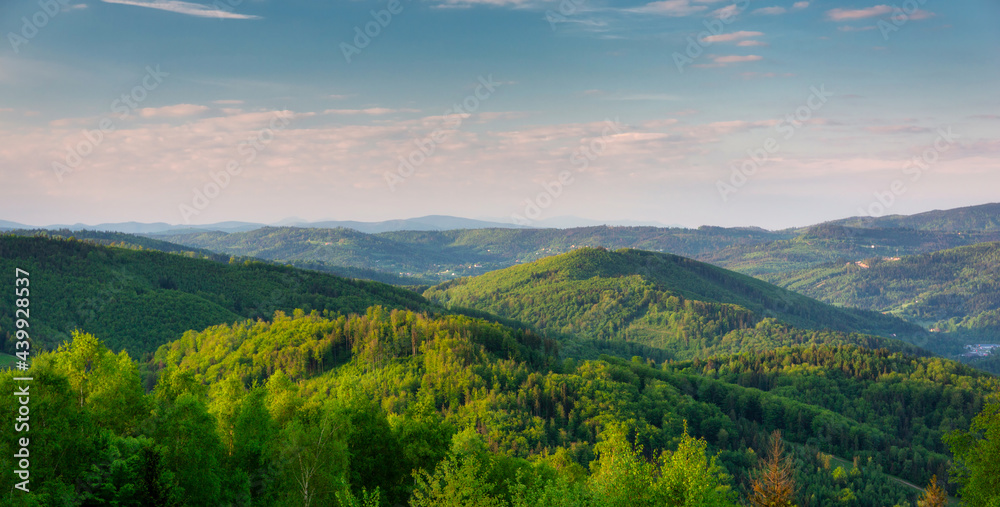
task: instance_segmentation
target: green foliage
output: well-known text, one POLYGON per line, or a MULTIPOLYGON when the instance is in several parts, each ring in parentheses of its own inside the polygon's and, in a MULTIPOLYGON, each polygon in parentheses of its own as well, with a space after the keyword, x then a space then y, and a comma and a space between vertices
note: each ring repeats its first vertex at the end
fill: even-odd
POLYGON ((733 245, 753 244, 787 238, 790 234, 757 229, 704 227, 697 229, 601 226, 570 229, 494 229, 431 231, 400 231, 368 235, 351 229, 315 229, 266 227, 252 231, 231 233, 207 232, 168 234, 159 237, 175 243, 235 255, 255 257, 321 269, 326 265, 375 271, 390 275, 415 276, 428 280, 443 281, 459 276, 475 275, 587 246, 615 248, 632 248, 673 253, 692 257, 733 245))
POLYGON ((947 440, 955 456, 956 464, 952 476, 961 485, 959 492, 965 505, 976 507, 993 507, 1000 506, 1000 483, 997 479, 1000 475, 1000 395, 995 395, 990 403, 985 406, 982 412, 975 417, 968 431, 959 430, 948 436, 947 440))
POLYGON ((910 321, 935 329, 935 333, 926 335, 917 343, 939 354, 957 358, 966 353, 963 345, 974 343, 994 343, 1000 326, 1000 243, 982 243, 974 245, 919 255, 887 258, 867 258, 859 263, 824 264, 813 268, 770 275, 767 279, 780 285, 829 303, 892 313, 910 321))
MULTIPOLYGON (((53 349, 76 329, 86 331, 103 340, 114 351, 126 350, 134 357, 144 358, 162 344, 175 340, 186 331, 253 318, 270 318, 276 310, 292 311, 296 308, 362 313, 370 306, 378 304, 391 308, 429 309, 430 305, 415 293, 381 284, 343 279, 338 277, 257 262, 227 264, 154 251, 106 247, 80 241, 10 235, 0 235, 0 271, 13 272, 16 267, 30 271, 31 319, 33 346, 37 349, 53 349)), ((12 290, 0 306, 0 336, 4 352, 14 353, 14 295, 12 290)))
MULTIPOLYGON (((677 359, 722 352, 737 352, 750 348, 755 341, 763 348, 774 348, 793 332, 778 329, 769 318, 776 318, 804 328, 878 332, 920 330, 890 317, 859 313, 829 306, 748 277, 681 257, 630 250, 612 252, 601 249, 583 249, 528 264, 442 284, 426 291, 425 296, 441 304, 475 308, 525 322, 555 333, 568 333, 601 340, 626 340, 664 349, 677 359), (763 339, 754 340, 747 335, 766 334, 763 339)), ((865 338, 827 335, 828 340, 849 343, 865 338)), ((800 335, 786 344, 809 343, 810 338, 800 335)), ((894 346, 890 339, 877 343, 869 340, 871 346, 894 346)))
MULTIPOLYGON (((215 326, 161 347, 147 367, 157 378, 154 391, 142 395, 137 366, 123 354, 115 355, 91 335, 76 333, 73 342, 37 359, 31 372, 41 393, 31 401, 41 423, 32 445, 38 491, 6 499, 15 505, 109 503, 132 505, 141 494, 163 505, 495 505, 499 506, 734 505, 744 495, 761 445, 771 430, 781 429, 794 451, 802 505, 848 504, 874 507, 915 501, 918 492, 896 483, 883 469, 915 482, 947 470, 947 455, 935 438, 952 429, 965 429, 980 409, 990 378, 953 362, 856 347, 800 347, 655 365, 642 359, 558 360, 555 346, 530 331, 459 315, 435 316, 373 306, 363 314, 345 316, 299 311, 276 313, 272 321, 215 326), (118 407, 113 425, 100 418, 111 408, 101 394, 106 387, 139 394, 134 410, 118 407), (822 464, 820 452, 857 459, 855 466, 822 464)), ((16 400, 0 397, 0 424, 10 424, 16 400)), ((0 465, 9 467, 14 443, 0 441, 0 465)), ((13 390, 13 372, 0 373, 0 389, 13 390)), ((11 492, 13 477, 5 477, 0 486, 11 492)))

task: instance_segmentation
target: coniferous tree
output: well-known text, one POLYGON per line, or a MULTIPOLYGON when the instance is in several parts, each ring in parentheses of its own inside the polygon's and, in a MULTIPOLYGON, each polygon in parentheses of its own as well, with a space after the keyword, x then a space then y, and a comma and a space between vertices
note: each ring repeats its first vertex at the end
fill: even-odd
POLYGON ((767 451, 767 456, 758 468, 756 477, 751 484, 751 494, 749 500, 754 507, 788 507, 793 506, 796 489, 794 478, 794 470, 791 456, 786 456, 784 452, 784 445, 780 430, 775 430, 770 436, 767 451))
POLYGON ((935 474, 928 485, 925 489, 923 494, 917 503, 917 507, 946 507, 948 504, 947 492, 945 490, 939 483, 935 474))

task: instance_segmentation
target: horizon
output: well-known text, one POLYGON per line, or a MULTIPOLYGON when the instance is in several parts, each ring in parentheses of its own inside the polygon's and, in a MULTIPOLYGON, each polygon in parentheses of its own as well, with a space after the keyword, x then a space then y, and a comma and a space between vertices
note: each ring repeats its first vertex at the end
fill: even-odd
POLYGON ((816 1, 684 0, 608 2, 593 0, 401 0, 340 3, 224 0, 212 4, 154 0, 54 0, 0 5, 0 26, 9 44, 0 45, 0 175, 0 217, 24 224, 138 222, 194 225, 233 221, 275 223, 292 216, 313 222, 333 217, 368 222, 441 215, 531 224, 566 216, 682 225, 784 229, 855 216, 906 215, 992 202, 1000 173, 1000 101, 989 82, 997 83, 1000 5, 984 0, 963 4, 924 2, 906 12, 872 1, 816 1))
MULTIPOLYGON (((500 218, 483 217, 475 218, 447 215, 424 215, 376 221, 369 221, 349 219, 324 218, 316 220, 305 220, 298 217, 288 217, 272 222, 258 222, 243 220, 221 220, 217 222, 196 223, 146 222, 124 220, 95 223, 73 222, 55 222, 44 225, 36 224, 28 224, 0 218, 0 222, 9 222, 28 227, 43 229, 50 229, 54 227, 78 226, 95 227, 101 225, 118 225, 129 224, 146 225, 163 224, 173 227, 187 227, 192 229, 229 223, 238 223, 268 227, 312 228, 313 224, 328 222, 354 222, 362 224, 377 224, 395 221, 413 221, 429 218, 442 218, 494 223, 515 226, 520 225, 512 222, 502 222, 500 218)), ((754 225, 740 225, 722 226, 714 224, 703 224, 690 226, 677 224, 644 225, 640 223, 626 224, 622 223, 643 221, 622 219, 616 220, 605 220, 574 216, 559 216, 551 217, 521 227, 540 229, 566 229, 607 226, 616 227, 644 227, 697 229, 703 227, 713 227, 759 229, 775 232, 818 225, 830 222, 865 217, 860 215, 831 218, 816 222, 794 225, 782 228, 770 228, 754 225), (559 220, 574 222, 604 222, 592 224, 561 226, 545 225, 545 223, 559 220)), ((1000 202, 986 202, 957 208, 938 208, 920 211, 912 214, 886 214, 879 217, 910 216, 939 211, 952 211, 957 209, 972 208, 1000 204, 1000 202)))

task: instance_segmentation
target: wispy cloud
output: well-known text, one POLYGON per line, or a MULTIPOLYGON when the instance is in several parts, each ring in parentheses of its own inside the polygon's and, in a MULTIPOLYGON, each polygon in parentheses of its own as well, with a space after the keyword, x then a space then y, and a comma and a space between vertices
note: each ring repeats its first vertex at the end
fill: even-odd
POLYGON ((260 16, 248 15, 222 10, 199 4, 177 0, 101 0, 106 3, 127 5, 150 8, 199 17, 227 19, 260 19, 260 16))
POLYGON ((770 7, 760 8, 753 11, 753 14, 774 15, 778 15, 786 13, 787 11, 784 7, 774 6, 770 7))
POLYGON ((729 42, 756 37, 763 36, 764 32, 754 31, 738 31, 732 33, 709 36, 701 39, 706 42, 729 42))
POLYGON ((713 58, 713 61, 718 64, 742 63, 745 62, 758 61, 764 59, 758 55, 733 55, 731 56, 717 56, 713 58))
POLYGON ((193 116, 207 111, 209 108, 203 105, 187 104, 176 104, 178 105, 168 106, 157 108, 145 108, 138 111, 140 116, 144 118, 177 118, 193 116))
POLYGON ((867 26, 856 27, 848 26, 841 26, 837 29, 844 32, 855 32, 875 30, 877 27, 874 25, 869 25, 867 26))
MULTIPOLYGON (((705 11, 707 7, 703 5, 695 5, 689 0, 662 0, 647 4, 638 8, 626 9, 630 12, 664 15, 674 17, 682 17, 687 16, 705 11)), ((711 1, 707 2, 704 1, 695 3, 711 3, 711 1)))
POLYGON ((324 111, 323 114, 336 115, 370 115, 375 116, 399 113, 415 113, 420 111, 416 109, 393 109, 376 107, 378 108, 354 109, 329 109, 324 111))
POLYGON ((910 20, 923 20, 931 18, 936 16, 936 14, 932 12, 921 9, 917 9, 912 13, 906 16, 910 20))
POLYGON ((892 6, 884 5, 877 5, 872 7, 861 9, 845 9, 837 8, 827 11, 827 18, 833 21, 846 21, 863 19, 885 15, 893 12, 892 6))
POLYGON ((930 132, 928 128, 910 125, 881 125, 879 126, 869 126, 864 128, 869 132, 879 134, 916 134, 930 132))

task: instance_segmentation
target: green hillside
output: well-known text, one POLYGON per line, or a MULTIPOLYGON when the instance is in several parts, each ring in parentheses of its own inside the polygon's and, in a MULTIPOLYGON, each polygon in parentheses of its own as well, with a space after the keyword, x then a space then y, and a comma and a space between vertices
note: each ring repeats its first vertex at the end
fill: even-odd
MULTIPOLYGON (((4 505, 40 504, 334 506, 534 506, 648 507, 691 505, 736 506, 747 498, 771 431, 780 430, 788 450, 798 505, 913 506, 918 493, 890 477, 896 475, 919 485, 948 474, 949 454, 942 437, 953 429, 964 431, 983 408, 992 378, 950 361, 854 347, 801 347, 684 362, 559 359, 551 343, 528 331, 461 316, 436 317, 375 307, 359 315, 326 318, 314 312, 277 313, 270 322, 241 322, 191 332, 159 349, 148 367, 159 374, 153 391, 144 394, 137 363, 109 352, 94 338, 82 334, 57 352, 34 360, 32 401, 46 408, 32 413, 32 494, 12 493, 16 475, 0 477, 4 505), (834 456, 853 462, 840 466, 834 456)), ((0 397, 0 424, 14 424, 16 398, 0 397)), ((12 467, 13 440, 0 439, 0 464, 12 467)), ((12 373, 0 373, 0 390, 13 392, 12 373)))
POLYGON ((902 318, 942 332, 934 338, 938 345, 930 348, 944 354, 961 354, 965 343, 1000 343, 1000 243, 983 243, 926 254, 887 259, 878 257, 850 263, 830 263, 812 269, 772 274, 767 278, 779 285, 830 303, 892 313, 902 318))
MULTIPOLYGON (((359 313, 375 303, 394 308, 425 309, 430 304, 414 292, 377 283, 350 280, 314 272, 250 261, 228 264, 156 251, 106 247, 83 241, 4 235, 0 237, 0 270, 11 274, 18 267, 30 273, 31 317, 32 336, 37 347, 50 348, 66 339, 74 328, 85 330, 104 340, 114 350, 127 349, 135 358, 150 353, 162 344, 176 339, 186 331, 249 318, 269 318, 275 311, 299 308, 359 313)), ((14 294, 11 290, 0 307, 0 334, 3 338, 3 352, 13 352, 14 294)))
POLYGON ((422 283, 418 280, 407 282, 406 276, 441 282, 464 276, 473 276, 585 247, 628 248, 667 253, 689 257, 754 276, 760 276, 813 267, 826 262, 859 260, 870 257, 920 254, 988 241, 1000 241, 1000 230, 962 232, 892 228, 847 227, 835 224, 824 224, 799 230, 767 231, 761 229, 704 227, 697 229, 676 229, 645 227, 594 227, 571 229, 490 229, 439 231, 407 231, 367 234, 349 229, 266 228, 240 233, 204 232, 155 236, 190 248, 205 249, 227 255, 256 257, 315 269, 336 270, 356 269, 358 277, 395 276, 398 280, 384 279, 380 281, 410 285, 422 283))
POLYGON ((754 229, 727 229, 711 227, 696 229, 671 229, 648 227, 612 227, 602 226, 572 229, 488 229, 441 231, 407 231, 367 234, 348 229, 266 228, 240 233, 205 232, 155 236, 171 242, 233 255, 246 256, 291 263, 310 262, 380 271, 386 273, 444 281, 460 276, 475 275, 587 246, 615 248, 635 248, 694 256, 734 245, 753 244, 791 237, 787 234, 754 229))
POLYGON ((858 261, 874 257, 892 257, 925 253, 983 242, 1000 240, 1000 232, 943 232, 906 229, 870 229, 828 224, 803 229, 793 238, 753 245, 735 245, 698 256, 700 260, 771 281, 770 276, 811 268, 825 263, 858 261))
POLYGON ((930 231, 965 232, 979 231, 1000 232, 1000 202, 946 210, 938 210, 912 215, 891 215, 880 217, 857 217, 840 220, 830 223, 854 227, 877 228, 903 228, 930 231))
POLYGON ((582 249, 565 254, 471 278, 464 278, 432 287, 423 294, 429 299, 449 307, 470 307, 532 324, 543 330, 605 340, 627 340, 662 348, 684 358, 719 351, 737 352, 749 348, 768 348, 781 344, 815 340, 851 340, 843 332, 863 332, 912 339, 921 331, 918 327, 881 314, 833 307, 761 281, 683 257, 633 250, 582 249), (838 331, 827 335, 789 329, 773 319, 804 329, 838 331))

